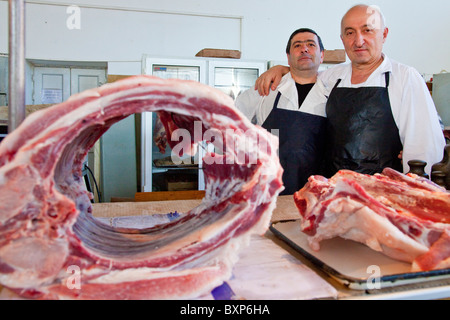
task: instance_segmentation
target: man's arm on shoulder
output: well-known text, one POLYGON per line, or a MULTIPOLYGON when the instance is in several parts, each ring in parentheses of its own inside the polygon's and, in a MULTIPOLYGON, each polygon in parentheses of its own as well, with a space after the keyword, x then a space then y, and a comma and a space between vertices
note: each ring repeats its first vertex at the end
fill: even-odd
POLYGON ((290 68, 286 66, 278 65, 271 68, 265 72, 256 80, 255 84, 255 88, 261 96, 265 96, 269 95, 270 91, 275 91, 284 75, 290 72, 290 68))

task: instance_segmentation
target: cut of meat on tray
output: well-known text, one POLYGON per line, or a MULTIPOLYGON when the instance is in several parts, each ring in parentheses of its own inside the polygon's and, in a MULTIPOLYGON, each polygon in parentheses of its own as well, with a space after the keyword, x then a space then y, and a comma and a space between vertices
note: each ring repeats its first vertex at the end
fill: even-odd
MULTIPOLYGON (((281 179, 282 171, 277 155, 278 140, 264 129, 254 126, 235 108, 231 99, 215 89, 192 81, 164 80, 147 76, 137 76, 116 82, 72 96, 68 101, 32 114, 0 143, 0 284, 25 298, 46 299, 172 299, 195 298, 207 293, 230 277, 240 249, 248 243, 252 234, 262 234, 267 230, 277 197, 283 188, 281 179), (191 144, 197 144, 207 130, 226 132, 233 138, 233 148, 227 148, 224 154, 207 154, 204 159, 206 194, 200 205, 169 222, 143 229, 112 227, 99 222, 92 216, 91 194, 87 192, 82 177, 82 164, 88 152, 104 132, 115 123, 132 114, 145 111, 163 113, 161 120, 167 132, 173 133, 178 128, 191 132, 194 120, 202 119, 202 134, 192 135, 191 144), (244 162, 228 161, 242 153, 247 154, 244 162), (252 134, 241 135, 249 130, 252 134)), ((177 142, 169 140, 169 145, 173 148, 177 142)), ((226 141, 222 141, 222 146, 227 147, 226 141)))
POLYGON ((438 240, 431 245, 430 249, 425 254, 421 255, 414 260, 413 265, 413 271, 421 271, 439 269, 443 269, 450 268, 450 231, 446 230, 439 238, 438 240))
POLYGON ((405 175, 387 167, 381 174, 367 175, 347 170, 341 170, 329 179, 319 176, 311 176, 307 184, 293 196, 301 217, 301 229, 308 237, 309 244, 313 250, 320 250, 320 242, 324 240, 339 237, 360 242, 375 250, 395 259, 412 263, 414 269, 423 271, 450 267, 450 194, 444 189, 427 180, 412 174, 405 175))

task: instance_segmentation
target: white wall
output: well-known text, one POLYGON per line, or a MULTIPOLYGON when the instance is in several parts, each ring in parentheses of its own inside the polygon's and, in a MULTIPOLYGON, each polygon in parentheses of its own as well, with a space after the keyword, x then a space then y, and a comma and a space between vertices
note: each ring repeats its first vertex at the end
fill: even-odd
MULTIPOLYGON (((322 36, 326 49, 343 49, 339 36, 340 19, 347 9, 360 1, 348 0, 244 0, 190 0, 126 0, 45 0, 39 1, 26 1, 26 56, 30 59, 101 61, 139 61, 144 53, 162 56, 192 57, 200 50, 207 47, 214 48, 237 49, 242 51, 242 59, 275 60, 285 59, 284 49, 286 41, 292 31, 300 27, 312 27, 322 36), (66 23, 70 15, 65 12, 70 5, 78 5, 80 9, 80 29, 68 30, 66 23)), ((370 3, 379 5, 385 13, 390 32, 384 51, 392 58, 415 67, 423 74, 437 73, 444 69, 450 71, 450 43, 449 39, 450 23, 450 0, 374 0, 370 3)), ((8 53, 7 33, 8 1, 0 0, 0 53, 8 53)))

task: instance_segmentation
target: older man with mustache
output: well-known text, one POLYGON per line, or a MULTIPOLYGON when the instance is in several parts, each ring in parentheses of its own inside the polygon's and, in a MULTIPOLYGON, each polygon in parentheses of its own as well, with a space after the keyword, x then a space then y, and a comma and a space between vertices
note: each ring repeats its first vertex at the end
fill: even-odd
MULTIPOLYGON (((326 156, 326 176, 331 176, 341 169, 349 169, 362 173, 373 174, 382 171, 386 166, 405 172, 409 170, 407 162, 412 159, 419 159, 427 162, 426 172, 430 173, 432 165, 442 160, 445 141, 437 112, 430 94, 423 79, 415 69, 388 58, 382 51, 389 31, 385 24, 385 18, 377 6, 358 5, 351 8, 343 17, 341 23, 341 38, 351 63, 346 63, 327 70, 320 75, 315 96, 320 98, 310 102, 317 107, 326 106, 328 146, 326 156), (398 155, 402 153, 403 163, 398 155)), ((270 70, 255 83, 261 93, 265 95, 273 80, 275 86, 281 74, 286 73, 286 67, 280 66, 270 70)))

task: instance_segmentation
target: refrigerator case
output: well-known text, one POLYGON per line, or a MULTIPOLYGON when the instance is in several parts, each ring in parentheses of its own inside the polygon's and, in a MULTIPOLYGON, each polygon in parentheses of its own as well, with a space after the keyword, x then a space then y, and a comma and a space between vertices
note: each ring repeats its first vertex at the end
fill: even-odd
POLYGON ((432 97, 434 101, 437 111, 441 118, 446 130, 450 129, 450 73, 441 73, 439 74, 434 74, 433 76, 432 97))
MULTIPOLYGON (((143 60, 143 74, 148 74, 167 79, 178 79, 198 81, 223 91, 234 99, 245 90, 253 87, 256 80, 266 69, 266 62, 253 62, 237 61, 233 59, 220 59, 198 58, 191 59, 161 58, 144 55, 143 60)), ((168 145, 165 154, 161 153, 153 138, 159 125, 156 113, 144 112, 141 118, 141 188, 143 192, 160 191, 201 190, 205 189, 204 177, 202 169, 202 159, 206 150, 211 151, 212 146, 208 146, 204 142, 197 150, 197 154, 191 159, 182 158, 184 163, 180 165, 171 164, 172 151, 168 145)))
MULTIPOLYGON (((161 153, 153 138, 156 132, 157 134, 160 123, 156 113, 152 112, 143 112, 141 116, 141 192, 164 191, 170 191, 196 189, 204 190, 204 179, 200 164, 196 161, 188 161, 191 159, 185 159, 181 165, 172 164, 171 149, 167 144, 165 152, 161 153), (174 181, 173 176, 184 178, 183 181, 174 181)), ((206 61, 199 59, 177 59, 153 57, 145 55, 142 62, 143 74, 151 75, 165 79, 177 79, 198 81, 206 84, 206 61)))

